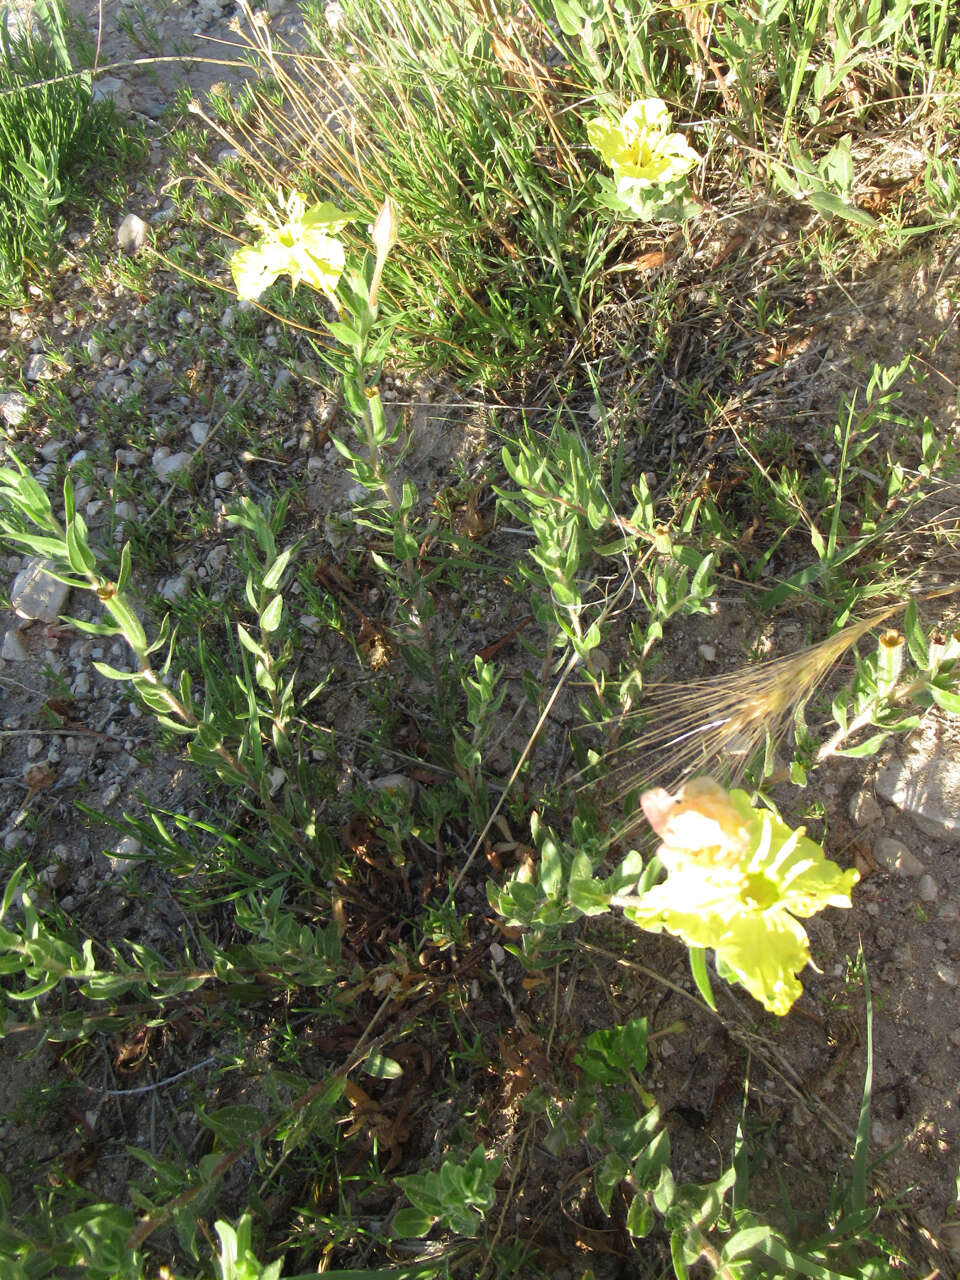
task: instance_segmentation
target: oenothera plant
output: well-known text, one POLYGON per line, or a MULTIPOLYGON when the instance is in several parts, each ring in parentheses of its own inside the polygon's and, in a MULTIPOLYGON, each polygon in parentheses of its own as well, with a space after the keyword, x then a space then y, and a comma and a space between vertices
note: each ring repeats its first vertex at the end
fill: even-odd
POLYGON ((367 255, 357 271, 346 271, 345 247, 332 235, 354 219, 327 202, 307 208, 305 196, 295 191, 285 198, 278 192, 279 219, 249 213, 246 220, 265 229, 257 242, 236 250, 229 261, 239 297, 255 299, 282 274, 288 274, 294 287, 301 281, 324 295, 334 304, 338 318, 327 323, 341 349, 334 358, 320 351, 342 373, 344 400, 353 418, 356 442, 331 437, 355 480, 373 496, 365 505, 362 522, 388 540, 401 567, 402 582, 381 555, 374 556, 398 597, 414 599, 408 617, 426 635, 432 604, 426 584, 415 568, 420 543, 411 530, 412 516, 419 497, 411 481, 396 486, 397 459, 385 451, 400 442, 402 423, 389 423, 378 387, 382 365, 393 333, 379 318, 379 292, 384 265, 397 237, 397 213, 388 196, 370 230, 375 253, 367 255))
POLYGON ((534 833, 541 859, 537 878, 526 867, 503 886, 488 885, 490 903, 513 924, 527 926, 536 938, 536 949, 527 944, 514 950, 525 962, 534 949, 541 954, 558 950, 545 935, 585 915, 599 915, 619 906, 633 923, 650 932, 670 932, 690 945, 693 974, 705 999, 713 1006, 706 970, 705 948, 714 949, 718 974, 729 982, 739 982, 772 1013, 786 1014, 803 991, 798 976, 810 959, 809 941, 800 921, 829 906, 848 907, 858 873, 835 866, 801 827, 793 830, 770 810, 752 806, 745 791, 727 792, 710 778, 694 778, 673 795, 660 787, 642 796, 643 811, 663 842, 645 867, 639 854, 632 851, 614 873, 602 880, 593 873, 603 854, 583 841, 575 823, 574 848, 564 845, 555 834, 536 823, 534 833))
POLYGON ((600 202, 627 220, 682 220, 692 215, 698 207, 687 196, 686 176, 702 159, 679 132, 671 132, 671 116, 664 102, 657 97, 633 102, 618 121, 606 116, 595 117, 586 124, 589 142, 613 172, 613 179, 600 178, 600 202))

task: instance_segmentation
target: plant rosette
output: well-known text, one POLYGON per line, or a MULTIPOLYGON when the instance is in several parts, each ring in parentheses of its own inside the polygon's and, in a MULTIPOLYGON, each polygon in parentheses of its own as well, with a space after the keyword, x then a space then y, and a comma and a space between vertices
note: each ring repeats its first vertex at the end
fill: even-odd
POLYGON ((289 274, 293 288, 302 281, 328 298, 339 311, 339 304, 335 293, 345 266, 345 248, 334 235, 353 219, 327 201, 307 208, 306 197, 294 190, 286 199, 278 192, 278 218, 263 216, 254 211, 248 212, 246 221, 263 232, 253 245, 245 245, 232 254, 230 264, 238 299, 255 301, 280 275, 289 274))
POLYGON ((631 220, 684 219, 696 211, 696 204, 685 198, 687 173, 699 163, 701 158, 680 133, 670 132, 671 115, 662 99, 652 98, 633 102, 618 122, 606 116, 597 117, 586 123, 589 143, 613 170, 613 181, 601 177, 601 203, 631 220))
POLYGON ((661 788, 646 793, 641 800, 646 817, 662 840, 657 852, 668 878, 624 904, 626 917, 647 931, 673 933, 693 947, 714 949, 719 975, 727 981, 737 981, 770 1012, 785 1016, 802 992, 799 974, 811 959, 807 933, 796 917, 806 918, 830 906, 850 908, 852 888, 860 877, 855 869, 843 870, 825 857, 822 848, 806 836, 804 827, 792 830, 770 810, 752 808, 748 795, 740 789, 728 793, 710 778, 694 778, 674 796, 661 788))

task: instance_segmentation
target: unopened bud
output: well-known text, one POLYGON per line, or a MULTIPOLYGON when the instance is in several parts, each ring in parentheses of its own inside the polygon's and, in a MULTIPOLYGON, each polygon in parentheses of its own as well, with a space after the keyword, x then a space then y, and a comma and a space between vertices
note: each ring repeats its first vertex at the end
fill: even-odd
POLYGON ((397 240, 398 224, 396 210, 392 199, 387 195, 375 221, 370 228, 372 241, 377 251, 378 260, 385 258, 397 240))
POLYGON ((955 660, 960 656, 960 629, 952 631, 947 639, 944 651, 942 655, 941 661, 944 662, 955 660))
POLYGON ((879 695, 886 696, 894 688, 901 674, 905 644, 903 635, 895 629, 889 629, 879 639, 878 650, 877 679, 879 695))
POLYGON ((658 554, 666 556, 672 555, 673 551, 673 545, 669 527, 665 525, 657 525, 654 530, 654 542, 655 548, 658 554))
POLYGON ((943 660, 946 647, 946 637, 941 633, 935 630, 930 636, 928 644, 927 669, 931 672, 935 672, 943 660))

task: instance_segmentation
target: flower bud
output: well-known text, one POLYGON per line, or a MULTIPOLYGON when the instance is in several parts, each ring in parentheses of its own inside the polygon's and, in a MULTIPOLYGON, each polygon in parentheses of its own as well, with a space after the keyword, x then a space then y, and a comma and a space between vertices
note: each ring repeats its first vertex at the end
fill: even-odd
POLYGON ((398 224, 396 210, 391 198, 387 195, 375 221, 370 228, 371 236, 377 252, 378 260, 384 259, 397 240, 398 224))
POLYGON ((888 695, 896 685, 902 670, 905 643, 903 635, 894 628, 884 632, 878 643, 877 677, 878 693, 882 696, 888 695))

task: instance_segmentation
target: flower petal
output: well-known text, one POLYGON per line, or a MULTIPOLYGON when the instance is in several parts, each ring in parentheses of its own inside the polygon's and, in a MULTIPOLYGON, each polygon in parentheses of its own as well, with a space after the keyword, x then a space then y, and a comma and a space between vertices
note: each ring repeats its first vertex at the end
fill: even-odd
POLYGON ((282 262, 278 262, 273 246, 262 240, 252 246, 244 246, 234 252, 230 259, 230 268, 234 281, 238 298, 242 300, 256 300, 284 269, 282 262))

